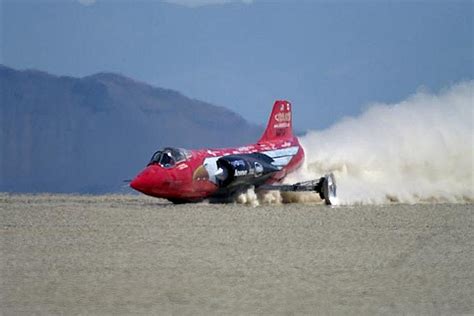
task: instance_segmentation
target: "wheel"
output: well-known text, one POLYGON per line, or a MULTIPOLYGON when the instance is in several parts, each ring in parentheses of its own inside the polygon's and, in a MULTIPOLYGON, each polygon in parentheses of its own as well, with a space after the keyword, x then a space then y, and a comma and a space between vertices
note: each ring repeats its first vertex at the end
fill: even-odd
POLYGON ((330 174, 326 175, 324 178, 322 186, 322 191, 321 193, 320 191, 320 196, 325 200, 325 204, 328 205, 336 205, 337 201, 336 184, 334 176, 331 172, 330 174), (321 195, 322 192, 322 196, 321 195))

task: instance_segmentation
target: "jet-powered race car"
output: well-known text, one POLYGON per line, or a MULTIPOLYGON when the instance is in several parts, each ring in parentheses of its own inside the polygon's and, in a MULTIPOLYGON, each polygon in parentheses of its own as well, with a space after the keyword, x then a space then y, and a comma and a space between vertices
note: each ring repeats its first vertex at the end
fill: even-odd
POLYGON ((259 141, 255 144, 236 148, 189 150, 169 147, 155 152, 146 168, 131 181, 130 186, 136 190, 151 196, 167 199, 174 203, 196 202, 205 199, 226 201, 252 187, 258 190, 299 191, 312 191, 318 193, 328 206, 336 203, 336 183, 332 172, 316 180, 296 183, 291 185, 281 184, 285 176, 300 167, 304 159, 304 151, 297 138, 292 133, 292 122, 291 105, 288 101, 280 100, 275 102, 267 127, 259 141))

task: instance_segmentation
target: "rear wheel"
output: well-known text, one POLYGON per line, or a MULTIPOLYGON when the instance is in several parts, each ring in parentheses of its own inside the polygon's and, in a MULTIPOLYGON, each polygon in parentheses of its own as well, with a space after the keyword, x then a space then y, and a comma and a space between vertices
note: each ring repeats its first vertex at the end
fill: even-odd
POLYGON ((325 204, 328 205, 337 205, 336 184, 335 179, 333 174, 331 173, 324 177, 324 179, 322 182, 322 189, 319 193, 321 198, 325 200, 325 204))

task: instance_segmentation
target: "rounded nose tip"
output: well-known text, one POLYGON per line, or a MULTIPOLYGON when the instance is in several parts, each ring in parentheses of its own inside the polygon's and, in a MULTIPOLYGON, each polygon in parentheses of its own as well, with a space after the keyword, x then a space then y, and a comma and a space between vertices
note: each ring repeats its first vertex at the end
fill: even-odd
POLYGON ((132 180, 130 184, 130 187, 138 191, 142 192, 146 191, 147 187, 147 184, 143 176, 139 175, 132 180))
POLYGON ((134 189, 139 191, 140 183, 140 181, 137 176, 136 178, 133 179, 130 183, 130 187, 134 189))
POLYGON ((136 190, 146 194, 150 192, 149 191, 153 189, 153 188, 156 184, 156 171, 150 168, 146 168, 133 179, 130 184, 130 187, 136 190))

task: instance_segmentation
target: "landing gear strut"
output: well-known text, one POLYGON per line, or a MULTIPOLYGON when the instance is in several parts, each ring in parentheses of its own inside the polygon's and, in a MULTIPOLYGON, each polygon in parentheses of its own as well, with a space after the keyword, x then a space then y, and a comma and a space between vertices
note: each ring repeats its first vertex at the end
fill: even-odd
POLYGON ((273 184, 259 186, 259 189, 268 190, 274 190, 286 192, 297 192, 312 191, 318 193, 320 197, 324 200, 326 205, 333 205, 337 204, 336 184, 334 175, 331 173, 317 180, 312 180, 308 181, 300 182, 293 184, 271 185, 273 184))

